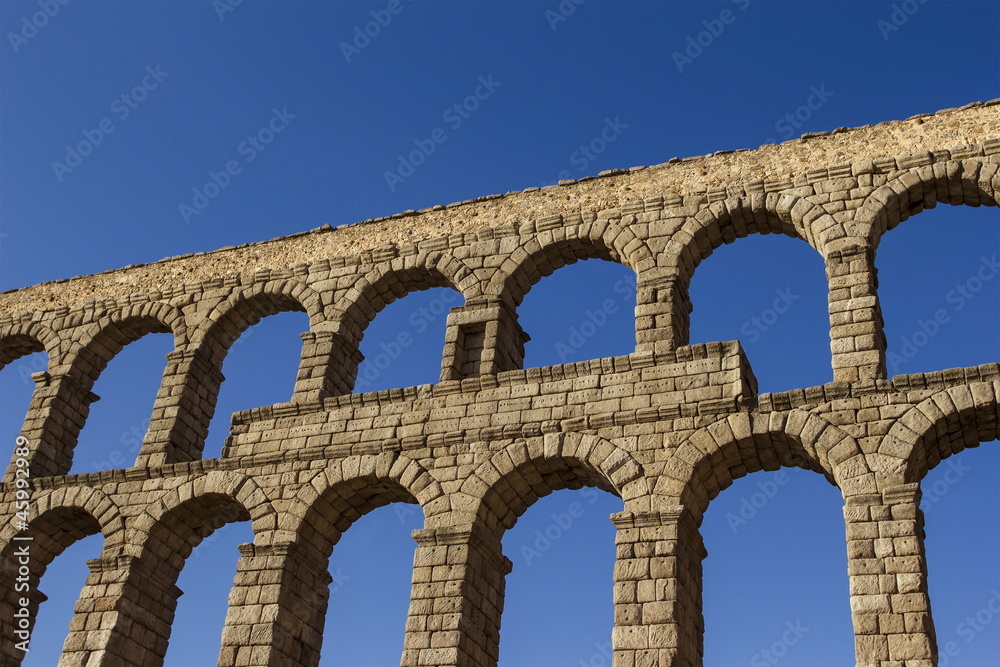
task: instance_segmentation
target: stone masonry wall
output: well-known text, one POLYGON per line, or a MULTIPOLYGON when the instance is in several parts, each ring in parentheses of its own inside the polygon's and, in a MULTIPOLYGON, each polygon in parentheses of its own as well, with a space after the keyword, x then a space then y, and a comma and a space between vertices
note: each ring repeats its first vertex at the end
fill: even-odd
POLYGON ((706 554, 698 529, 709 502, 738 477, 792 465, 821 474, 842 491, 858 667, 933 667, 937 655, 923 547, 919 481, 944 458, 1000 436, 1000 363, 888 378, 874 258, 882 234, 935 204, 996 206, 1000 190, 1000 107, 994 101, 872 127, 815 135, 754 151, 729 152, 479 200, 11 291, 0 295, 0 366, 35 351, 47 351, 50 367, 39 374, 22 431, 26 456, 12 460, 0 489, 0 665, 20 665, 16 614, 23 605, 10 582, 20 575, 30 580, 29 616, 45 597, 36 588, 48 563, 78 538, 101 532, 105 543, 80 596, 60 666, 162 665, 179 590, 175 581, 192 549, 210 532, 229 522, 251 520, 255 541, 242 545, 218 662, 220 667, 309 666, 318 664, 329 585, 328 558, 341 536, 359 516, 390 502, 417 503, 422 512, 401 666, 496 666, 505 578, 512 565, 502 552, 501 537, 538 498, 559 489, 592 485, 620 496, 625 510, 616 515, 614 666, 698 667, 702 664, 701 563, 706 554), (689 344, 689 284, 696 267, 718 247, 753 233, 779 233, 805 241, 824 258, 829 288, 832 382, 777 394, 760 394, 739 341, 689 344), (517 308, 531 285, 569 263, 592 257, 628 265, 637 275, 635 352, 626 356, 525 370, 517 308), (174 342, 140 454, 131 468, 70 476, 74 445, 94 400, 93 383, 121 348, 151 332, 173 333, 174 342), (385 306, 411 291, 450 286, 465 299, 448 317, 438 384, 353 394, 365 328, 385 306), (221 458, 201 459, 227 351, 245 330, 266 316, 291 310, 309 314, 294 394, 289 402, 236 413, 221 458), (24 530, 16 523, 19 471, 29 472, 32 513, 24 530), (32 558, 22 571, 16 554, 25 537, 32 538, 32 558))

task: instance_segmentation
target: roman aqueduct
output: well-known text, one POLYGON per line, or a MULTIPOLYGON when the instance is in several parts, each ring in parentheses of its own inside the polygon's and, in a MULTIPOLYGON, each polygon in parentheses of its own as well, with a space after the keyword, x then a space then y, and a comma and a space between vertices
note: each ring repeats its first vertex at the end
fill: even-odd
POLYGON ((1000 437, 1000 365, 987 358, 981 366, 888 377, 873 255, 884 233, 936 204, 996 207, 1000 190, 1000 105, 995 101, 874 126, 816 134, 754 151, 725 152, 395 215, 381 219, 24 288, 0 294, 0 366, 39 350, 49 354, 48 370, 39 372, 24 425, 32 511, 26 530, 16 524, 18 466, 12 461, 0 490, 2 663, 20 665, 14 630, 17 537, 32 537, 30 613, 45 598, 36 590, 48 563, 74 541, 99 532, 105 540, 77 604, 60 666, 159 665, 165 655, 184 560, 205 535, 229 521, 252 521, 253 543, 242 545, 218 665, 227 667, 318 664, 332 548, 358 517, 390 502, 417 503, 421 511, 402 666, 492 666, 497 662, 505 576, 512 565, 501 551, 501 537, 539 497, 563 488, 598 487, 621 497, 625 510, 616 515, 614 665, 694 667, 702 663, 700 517, 719 492, 747 473, 795 465, 823 476, 842 491, 857 665, 929 667, 937 663, 919 506, 921 478, 946 457, 1000 437), (689 344, 689 282, 699 263, 721 245, 755 233, 784 234, 806 242, 823 257, 828 277, 832 382, 775 394, 761 394, 739 341, 689 344), (625 356, 525 370, 517 308, 532 284, 569 263, 592 257, 619 262, 637 274, 635 352, 625 356), (169 332, 175 340, 138 459, 127 469, 68 475, 100 372, 123 347, 151 332, 169 332), (382 308, 409 292, 450 286, 465 298, 448 316, 440 383, 402 389, 353 394, 363 332, 382 308), (227 352, 243 331, 267 316, 290 310, 309 314, 294 393, 289 402, 236 413, 221 458, 201 459, 227 352))

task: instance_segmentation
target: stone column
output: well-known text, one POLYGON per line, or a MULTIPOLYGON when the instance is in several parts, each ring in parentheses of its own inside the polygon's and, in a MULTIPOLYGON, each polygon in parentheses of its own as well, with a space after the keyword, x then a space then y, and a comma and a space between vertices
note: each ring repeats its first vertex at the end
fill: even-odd
POLYGON ((364 358, 356 344, 351 344, 343 334, 331 331, 311 331, 301 334, 303 346, 300 364, 292 400, 299 403, 314 403, 328 397, 348 394, 352 392, 357 376, 358 367, 364 358))
MULTIPOLYGON (((90 405, 100 398, 90 391, 92 383, 67 374, 42 371, 31 375, 36 385, 21 433, 29 442, 30 453, 28 458, 31 477, 62 475, 70 471, 74 449, 80 432, 89 413, 90 405)), ((10 461, 4 482, 13 481, 13 461, 10 461)))
POLYGON ((513 564, 501 553, 500 538, 472 525, 443 528, 414 530, 413 535, 418 544, 414 559, 413 585, 401 667, 496 667, 499 655, 499 634, 505 579, 513 564))
POLYGON ((885 378, 885 358, 886 344, 882 314, 877 294, 877 274, 874 264, 875 251, 864 239, 844 239, 845 243, 828 253, 826 260, 826 271, 829 284, 828 300, 831 329, 830 333, 834 381, 852 382, 885 378))
POLYGON ((91 572, 81 593, 58 667, 117 667, 121 665, 159 665, 165 655, 177 600, 183 592, 156 567, 133 556, 117 555, 87 560, 91 572))
POLYGON ((700 667, 702 663, 704 624, 702 612, 702 561, 707 555, 694 515, 684 506, 668 506, 652 512, 625 512, 612 515, 612 520, 618 529, 616 540, 617 554, 614 576, 615 627, 613 632, 614 666, 700 667))
POLYGON ((15 542, 8 555, 0 565, 0 574, 2 578, 4 589, 0 597, 0 664, 13 666, 20 665, 26 654, 18 646, 25 641, 24 631, 32 632, 37 618, 38 608, 48 597, 38 589, 38 563, 29 563, 29 568, 33 572, 28 576, 28 590, 16 590, 15 585, 23 572, 15 550, 21 543, 15 542), (21 618, 22 611, 21 602, 22 598, 27 600, 26 618, 21 618))
POLYGON ((933 667, 938 660, 928 594, 926 565, 923 543, 924 536, 922 512, 919 508, 920 496, 919 483, 890 487, 881 494, 849 496, 844 509, 847 535, 851 602, 858 667, 933 667))
POLYGON ((236 578, 231 592, 218 665, 222 667, 314 667, 319 662, 325 616, 332 578, 326 568, 327 559, 317 552, 294 542, 282 542, 267 546, 241 544, 236 578))
POLYGON ((155 401, 149 427, 136 463, 136 467, 153 467, 166 464, 200 459, 214 410, 219 389, 224 378, 219 368, 221 361, 212 361, 205 351, 192 348, 171 351, 167 356, 167 362, 162 382, 155 401))
POLYGON ((636 323, 636 351, 670 352, 688 343, 690 324, 690 314, 693 309, 688 292, 688 281, 679 275, 673 275, 641 280, 637 285, 635 313, 636 323))
POLYGON ((482 375, 494 375, 502 371, 519 369, 523 366, 524 344, 530 339, 520 327, 515 311, 499 299, 468 304, 451 310, 446 322, 446 336, 441 381, 455 380, 482 375))

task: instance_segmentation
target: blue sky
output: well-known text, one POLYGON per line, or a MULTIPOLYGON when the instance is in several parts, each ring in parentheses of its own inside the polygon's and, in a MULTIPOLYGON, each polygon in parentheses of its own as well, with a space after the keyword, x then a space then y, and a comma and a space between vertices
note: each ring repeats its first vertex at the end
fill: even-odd
MULTIPOLYGON (((1000 96, 1000 5, 995 2, 774 2, 747 0, 728 2, 422 2, 383 2, 186 0, 151 2, 72 0, 34 31, 23 23, 41 10, 37 1, 0 0, 0 290, 399 212, 670 159, 785 140, 804 132, 897 119, 1000 96), (435 149, 411 174, 399 159, 430 140, 435 149), (689 62, 677 57, 701 31, 719 32, 689 62), (787 119, 819 91, 823 103, 793 123, 787 119), (452 107, 479 89, 479 108, 461 115, 452 107), (356 34, 379 16, 385 24, 366 42, 356 34), (602 134, 612 138, 599 153, 580 150, 602 134)), ((760 472, 738 481, 712 503, 702 526, 709 554, 705 564, 706 667, 757 664, 792 623, 801 636, 779 663, 816 667, 850 665, 853 651, 841 501, 836 489, 811 472, 760 472), (741 511, 763 492, 768 501, 741 524, 741 511)), ((501 665, 608 665, 614 530, 607 518, 622 502, 602 491, 561 491, 539 501, 505 537, 504 550, 514 563, 503 622, 501 665)), ((779 391, 831 380, 822 259, 802 241, 767 235, 722 247, 699 267, 692 284, 692 342, 741 339, 764 391, 779 391), (778 297, 789 302, 788 312, 765 329, 755 324, 778 297)), ((1000 278, 994 278, 959 311, 946 295, 1000 249, 997 210, 937 207, 887 233, 876 257, 890 352, 900 353, 935 310, 949 308, 949 321, 923 346, 889 366, 892 374, 997 362, 1000 345, 1000 278)), ((937 490, 925 503, 931 594, 939 637, 961 648, 949 665, 975 667, 1000 664, 1000 617, 969 638, 962 624, 1000 590, 1000 449, 993 445, 961 453, 930 473, 923 486, 937 490)), ((336 547, 323 664, 384 665, 399 662, 418 512, 393 504, 359 520, 336 547)), ((628 353, 634 344, 632 276, 625 268, 594 260, 563 268, 531 289, 519 312, 528 333, 527 366, 628 353), (609 298, 616 306, 597 335, 574 347, 572 331, 609 298)), ((94 389, 99 396, 77 449, 74 473, 132 464, 170 346, 169 335, 150 335, 129 346, 110 364, 94 389)), ((226 378, 205 456, 218 456, 231 411, 285 401, 290 396, 306 317, 290 312, 269 318, 244 334, 225 361, 226 378)), ((247 525, 230 525, 211 536, 194 552, 179 581, 182 596, 166 665, 213 663, 239 543, 252 539, 247 525)), ((409 353, 384 369, 360 368, 368 390, 436 381, 447 307, 456 306, 454 293, 439 288, 411 295, 387 307, 367 331, 361 350, 370 357, 403 330, 415 335, 409 353), (418 332, 411 316, 423 307, 432 314, 418 332)), ((53 665, 90 559, 101 550, 98 536, 76 543, 54 562, 41 585, 48 596, 26 665, 53 665)), ((22 358, 0 373, 0 455, 9 456, 31 392, 26 374, 44 368, 44 357, 22 358)))

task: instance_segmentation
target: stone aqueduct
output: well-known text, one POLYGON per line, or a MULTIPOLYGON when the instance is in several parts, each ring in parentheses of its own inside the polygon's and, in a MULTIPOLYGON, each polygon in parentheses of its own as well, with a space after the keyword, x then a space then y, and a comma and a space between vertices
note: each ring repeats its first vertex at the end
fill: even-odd
MULTIPOLYGON (((51 360, 37 382, 21 434, 30 442, 32 569, 33 592, 50 561, 75 540, 100 532, 105 542, 79 599, 60 666, 160 665, 165 652, 177 596, 176 578, 193 546, 227 521, 251 520, 255 541, 242 545, 218 662, 223 667, 317 665, 329 580, 327 560, 341 535, 363 514, 395 500, 419 504, 425 519, 417 541, 402 666, 495 666, 508 561, 500 537, 536 499, 558 489, 595 486, 620 496, 625 510, 616 515, 614 666, 698 666, 702 663, 701 564, 705 554, 698 526, 709 502, 737 477, 793 465, 821 474, 843 492, 857 665, 931 667, 937 660, 927 588, 919 485, 924 475, 944 458, 999 437, 1000 364, 986 358, 981 366, 887 378, 874 255, 882 234, 935 204, 996 206, 1000 190, 1000 107, 993 101, 877 126, 809 135, 785 144, 687 159, 360 223, 26 288, 0 295, 0 364, 43 349, 51 360), (739 342, 688 343, 689 282, 698 264, 721 245, 754 233, 784 234, 805 241, 826 260, 833 380, 826 385, 761 395, 739 342), (626 356, 540 368, 522 368, 524 338, 515 312, 534 282, 567 264, 589 257, 620 262, 637 273, 636 351, 626 356), (171 332, 175 339, 140 455, 131 469, 69 475, 74 445, 88 413, 93 382, 122 347, 151 332, 171 332), (363 331, 383 307, 408 293, 434 286, 452 287, 466 300, 448 316, 440 383, 364 394, 352 394, 363 331), (200 459, 228 347, 259 319, 288 309, 309 314, 293 398, 286 403, 236 413, 221 458, 200 459)), ((0 495, 3 584, 0 605, 3 665, 21 664, 13 633, 15 466, 10 465, 0 495)), ((31 614, 45 596, 32 593, 31 614)))

